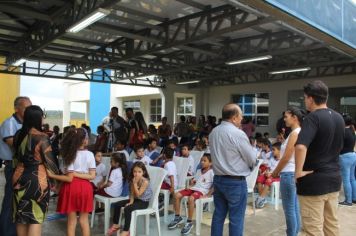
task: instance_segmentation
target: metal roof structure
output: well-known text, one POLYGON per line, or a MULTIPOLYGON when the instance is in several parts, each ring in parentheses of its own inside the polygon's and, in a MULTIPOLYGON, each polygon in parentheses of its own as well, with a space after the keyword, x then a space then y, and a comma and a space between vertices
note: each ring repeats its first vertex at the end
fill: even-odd
POLYGON ((14 0, 0 2, 0 55, 6 57, 6 63, 1 66, 0 73, 28 75, 50 78, 58 78, 144 86, 163 87, 167 81, 174 83, 182 82, 197 81, 192 87, 236 84, 351 74, 356 74, 356 49, 341 43, 284 13, 275 10, 262 1, 246 0, 70 0, 14 0), (77 33, 69 33, 68 29, 99 8, 109 10, 110 14, 77 33), (229 66, 226 62, 268 55, 271 59, 229 66), (269 72, 292 68, 309 67, 310 69, 302 72, 283 74, 273 74, 269 72), (17 67, 11 65, 22 58, 28 61, 17 67), (98 74, 97 69, 102 69, 98 74))

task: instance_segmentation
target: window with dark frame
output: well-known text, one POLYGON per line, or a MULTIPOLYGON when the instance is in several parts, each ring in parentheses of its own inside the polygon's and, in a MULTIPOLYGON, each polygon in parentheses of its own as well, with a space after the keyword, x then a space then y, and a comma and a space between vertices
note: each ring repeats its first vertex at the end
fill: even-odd
POLYGON ((151 99, 150 102, 150 122, 161 122, 162 104, 162 100, 160 99, 151 99))
POLYGON ((243 116, 248 119, 248 118, 251 119, 256 126, 268 126, 269 124, 269 94, 267 93, 254 93, 250 94, 240 94, 232 95, 232 102, 238 104, 242 110, 243 112, 243 116))

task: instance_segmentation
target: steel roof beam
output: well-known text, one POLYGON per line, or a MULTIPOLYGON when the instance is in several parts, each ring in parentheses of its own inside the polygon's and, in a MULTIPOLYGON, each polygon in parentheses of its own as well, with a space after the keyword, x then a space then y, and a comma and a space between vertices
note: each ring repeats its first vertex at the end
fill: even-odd
POLYGON ((110 7, 118 2, 120 0, 107 0, 102 4, 98 1, 86 0, 82 0, 79 4, 76 0, 72 3, 68 2, 64 5, 58 10, 52 14, 53 16, 53 22, 48 22, 37 24, 25 35, 21 41, 16 44, 15 48, 19 49, 17 54, 12 54, 8 59, 8 64, 12 63, 20 58, 27 58, 29 57, 38 51, 44 48, 52 42, 65 34, 67 28, 86 16, 92 12, 99 7, 110 7))

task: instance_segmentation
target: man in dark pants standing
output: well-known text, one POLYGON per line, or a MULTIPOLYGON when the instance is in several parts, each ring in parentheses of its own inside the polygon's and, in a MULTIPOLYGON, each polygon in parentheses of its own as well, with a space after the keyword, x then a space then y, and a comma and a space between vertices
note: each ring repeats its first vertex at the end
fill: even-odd
POLYGON ((243 117, 242 112, 239 106, 235 104, 227 104, 223 107, 222 114, 223 122, 214 128, 209 136, 210 150, 213 164, 214 176, 213 184, 214 186, 214 202, 215 208, 212 221, 211 236, 222 236, 224 223, 227 214, 229 211, 229 235, 238 236, 243 236, 245 212, 247 201, 247 185, 245 177, 249 175, 256 164, 257 154, 252 147, 246 134, 239 128, 243 117))
POLYGON ((4 193, 4 197, 2 203, 2 207, 0 217, 0 235, 12 236, 16 234, 16 225, 12 221, 12 196, 13 190, 12 185, 13 165, 12 161, 13 153, 13 138, 15 134, 22 126, 24 114, 26 107, 30 106, 32 101, 27 97, 17 97, 14 102, 14 106, 15 112, 12 116, 5 120, 0 127, 0 155, 1 161, 4 161, 5 165, 4 172, 6 181, 4 193))
POLYGON ((341 179, 339 163, 339 154, 343 146, 344 134, 344 122, 342 116, 333 110, 327 107, 328 87, 321 81, 314 81, 307 84, 304 88, 304 99, 306 107, 310 112, 304 119, 296 144, 295 153, 295 159, 296 167, 295 176, 297 183, 297 192, 300 205, 301 218, 302 222, 302 230, 301 235, 320 236, 324 235, 331 236, 339 236, 339 228, 337 212, 338 198, 341 185, 341 179))

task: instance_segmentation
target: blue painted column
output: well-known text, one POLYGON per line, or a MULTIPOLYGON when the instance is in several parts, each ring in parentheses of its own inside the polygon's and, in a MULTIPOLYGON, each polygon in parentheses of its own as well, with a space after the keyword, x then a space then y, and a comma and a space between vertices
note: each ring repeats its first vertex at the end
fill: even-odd
MULTIPOLYGON (((97 126, 101 125, 103 118, 107 116, 110 110, 110 83, 104 83, 90 82, 90 89, 89 112, 89 120, 92 133, 96 134, 97 126)), ((96 72, 95 72, 93 76, 93 80, 103 81, 103 71, 101 70, 96 72)), ((106 74, 110 75, 111 71, 109 70, 105 70, 106 74)), ((109 78, 104 77, 104 81, 109 81, 109 78)))

